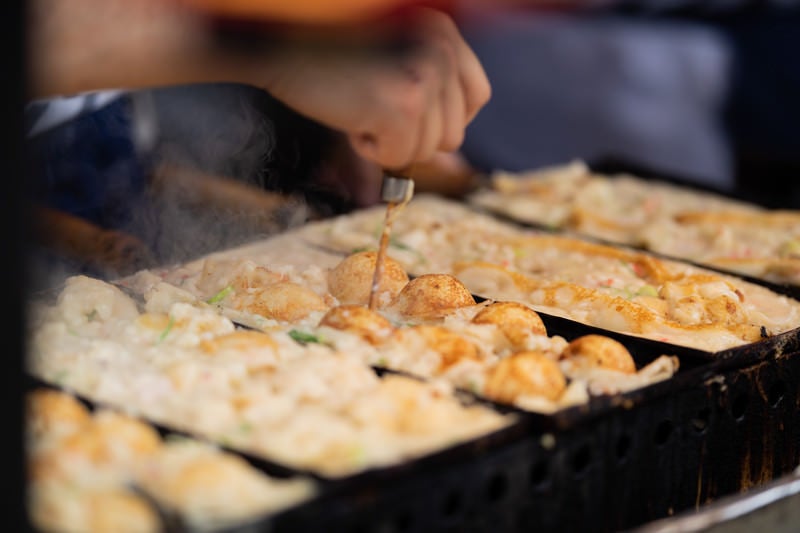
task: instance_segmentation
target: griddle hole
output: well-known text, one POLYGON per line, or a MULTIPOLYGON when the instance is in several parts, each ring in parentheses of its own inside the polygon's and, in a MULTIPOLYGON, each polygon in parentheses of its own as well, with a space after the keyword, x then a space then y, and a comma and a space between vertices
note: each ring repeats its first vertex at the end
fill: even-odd
POLYGON ((503 472, 493 474, 487 484, 486 498, 490 502, 496 502, 502 499, 506 494, 508 487, 508 482, 503 472))
POLYGON ((454 516, 458 514, 462 505, 462 496, 460 492, 454 490, 447 493, 442 505, 442 512, 443 516, 448 517, 454 516))
POLYGON ((669 420, 662 420, 658 425, 653 435, 653 441, 655 445, 660 446, 666 444, 669 440, 672 434, 673 430, 673 423, 669 420))
POLYGON ((529 482, 532 487, 540 488, 545 486, 548 480, 548 464, 544 461, 539 461, 534 463, 529 472, 529 482))
POLYGON ((703 408, 696 413, 694 418, 691 419, 690 423, 692 428, 698 433, 704 433, 709 425, 710 416, 711 412, 709 408, 703 408))
POLYGON ((784 382, 778 381, 772 385, 769 389, 767 394, 769 405, 772 407, 777 407, 778 405, 783 399, 786 393, 786 386, 784 382))
POLYGON ((591 464, 592 456, 591 451, 588 445, 583 445, 576 450, 571 459, 571 464, 573 471, 576 475, 580 475, 586 472, 591 464))
POLYGON ((731 414, 735 420, 740 421, 743 419, 747 409, 749 401, 749 397, 746 393, 742 393, 737 396, 733 401, 731 405, 731 414))
POLYGON ((624 462, 631 448, 632 442, 631 437, 627 434, 621 434, 618 439, 615 447, 616 457, 619 462, 624 462))

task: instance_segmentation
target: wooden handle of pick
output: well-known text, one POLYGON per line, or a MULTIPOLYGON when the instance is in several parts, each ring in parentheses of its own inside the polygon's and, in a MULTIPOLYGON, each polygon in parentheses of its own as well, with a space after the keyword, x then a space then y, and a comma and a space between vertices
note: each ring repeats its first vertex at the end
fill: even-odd
POLYGON ((479 183, 480 173, 469 164, 460 154, 440 152, 428 161, 415 163, 412 168, 403 169, 400 173, 401 176, 413 179, 415 183, 415 192, 429 192, 455 198, 460 197, 474 190, 479 183))

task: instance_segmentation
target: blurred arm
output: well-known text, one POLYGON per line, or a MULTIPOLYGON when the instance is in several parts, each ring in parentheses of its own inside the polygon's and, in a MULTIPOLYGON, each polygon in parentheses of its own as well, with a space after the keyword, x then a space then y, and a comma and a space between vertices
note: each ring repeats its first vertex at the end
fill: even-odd
POLYGON ((438 150, 451 151, 459 148, 467 125, 490 97, 490 86, 482 67, 453 22, 445 13, 425 8, 414 8, 402 18, 328 28, 323 32, 293 36, 285 31, 276 39, 249 42, 247 48, 223 45, 203 12, 162 0, 32 0, 29 66, 33 98, 107 88, 139 88, 205 82, 237 82, 262 88, 299 113, 346 135, 359 155, 384 167, 399 168, 431 158, 438 150))

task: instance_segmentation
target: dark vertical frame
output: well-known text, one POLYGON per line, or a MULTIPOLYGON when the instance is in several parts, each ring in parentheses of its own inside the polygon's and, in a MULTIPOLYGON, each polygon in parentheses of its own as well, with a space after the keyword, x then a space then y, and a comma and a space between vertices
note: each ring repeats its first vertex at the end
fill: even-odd
POLYGON ((25 348, 24 337, 25 316, 23 303, 27 285, 25 262, 28 226, 27 219, 26 175, 23 163, 24 141, 22 131, 22 115, 26 94, 25 43, 26 10, 24 0, 10 0, 3 3, 2 25, 3 41, 3 97, 0 101, 0 124, 4 130, 0 147, 0 159, 3 169, 2 181, 3 189, 0 212, 5 217, 0 227, 3 252, 0 269, 3 289, 3 348, 2 353, 4 386, 0 392, 4 413, 4 457, 7 463, 2 478, 8 486, 5 492, 5 524, 11 526, 8 530, 21 531, 31 530, 26 513, 26 494, 23 401, 25 383, 23 373, 25 348))

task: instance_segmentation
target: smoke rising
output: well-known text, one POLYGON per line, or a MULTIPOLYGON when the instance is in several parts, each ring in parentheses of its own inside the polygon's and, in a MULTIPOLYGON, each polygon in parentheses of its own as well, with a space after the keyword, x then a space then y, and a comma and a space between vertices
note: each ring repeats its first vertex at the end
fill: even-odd
POLYGON ((310 168, 306 152, 291 134, 290 112, 257 88, 233 84, 209 84, 161 89, 148 92, 153 117, 139 116, 138 121, 153 120, 158 135, 152 150, 153 177, 146 200, 135 213, 128 230, 149 243, 160 263, 173 263, 192 259, 210 252, 234 246, 273 234, 307 218, 308 208, 299 198, 290 196, 297 184, 307 180, 310 168))
MULTIPOLYGON (((87 240, 109 237, 105 231, 118 232, 125 241, 140 240, 149 251, 121 269, 116 257, 105 263, 97 258, 109 259, 108 249, 81 245, 62 257, 49 253, 33 253, 40 261, 32 267, 37 273, 37 286, 58 286, 67 275, 82 273, 108 279, 130 274, 130 268, 139 268, 146 255, 148 266, 174 264, 270 235, 306 221, 315 214, 307 199, 316 192, 311 184, 332 133, 296 114, 257 88, 235 84, 201 84, 129 93, 112 108, 88 116, 51 135, 33 154, 39 164, 34 174, 39 189, 33 201, 88 221, 87 240)), ((45 242, 70 237, 58 234, 57 228, 43 227, 45 242)))

